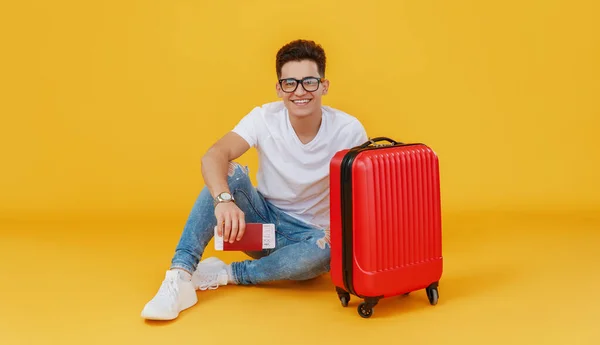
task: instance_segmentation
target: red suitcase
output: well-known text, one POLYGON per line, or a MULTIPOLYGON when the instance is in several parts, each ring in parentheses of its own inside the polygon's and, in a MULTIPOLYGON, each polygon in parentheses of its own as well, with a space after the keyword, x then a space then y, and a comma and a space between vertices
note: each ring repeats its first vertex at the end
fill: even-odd
POLYGON ((442 275, 441 214, 439 167, 437 154, 425 144, 404 144, 385 137, 378 137, 356 147, 338 152, 330 162, 331 276, 342 305, 346 307, 352 294, 364 300, 358 307, 358 314, 366 318, 371 316, 380 299, 409 293, 424 288, 431 304, 436 305, 438 298, 438 283, 442 275), (391 144, 381 144, 380 141, 389 141, 391 144))

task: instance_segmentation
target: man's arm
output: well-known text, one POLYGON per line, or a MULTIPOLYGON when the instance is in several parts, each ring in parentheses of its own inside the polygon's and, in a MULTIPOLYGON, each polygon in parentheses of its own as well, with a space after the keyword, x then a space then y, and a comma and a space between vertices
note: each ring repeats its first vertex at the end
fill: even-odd
POLYGON ((229 132, 211 146, 202 159, 202 173, 204 181, 213 198, 223 192, 230 192, 227 181, 227 175, 229 167, 229 163, 242 155, 251 148, 249 145, 241 136, 233 132, 229 132))
MULTIPOLYGON (((227 176, 230 162, 236 159, 249 150, 250 146, 241 136, 233 132, 229 132, 211 146, 202 159, 202 173, 205 183, 213 198, 223 192, 230 192, 227 180, 227 176)), ((245 232, 245 216, 242 210, 234 203, 220 203, 215 208, 215 215, 217 222, 218 235, 223 236, 224 241, 232 243, 236 240, 240 240, 245 232)))

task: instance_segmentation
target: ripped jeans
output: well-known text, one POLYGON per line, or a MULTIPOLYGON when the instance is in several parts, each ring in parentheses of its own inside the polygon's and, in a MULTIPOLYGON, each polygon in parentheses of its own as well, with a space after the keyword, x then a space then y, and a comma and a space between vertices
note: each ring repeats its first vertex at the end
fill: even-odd
MULTIPOLYGON (((328 230, 319 228, 292 217, 265 200, 252 184, 248 175, 248 171, 240 165, 232 162, 229 167, 228 184, 239 208, 244 212, 246 223, 271 223, 275 225, 276 235, 276 245, 274 249, 246 253, 251 259, 231 263, 233 279, 237 284, 247 285, 279 280, 305 280, 314 278, 329 271, 330 253, 328 230)), ((181 268, 193 273, 209 242, 213 238, 216 219, 214 212, 213 199, 208 189, 204 187, 192 208, 171 263, 171 268, 181 268)))

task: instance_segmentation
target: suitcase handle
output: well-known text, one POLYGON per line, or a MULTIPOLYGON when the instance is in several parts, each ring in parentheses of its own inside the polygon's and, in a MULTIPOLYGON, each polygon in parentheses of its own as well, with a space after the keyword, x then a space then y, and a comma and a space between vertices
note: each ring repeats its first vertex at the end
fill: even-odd
POLYGON ((365 148, 371 145, 371 144, 376 145, 376 142, 383 141, 388 141, 392 143, 394 145, 400 145, 404 143, 399 142, 387 137, 377 137, 372 139, 371 139, 360 146, 360 148, 365 148))

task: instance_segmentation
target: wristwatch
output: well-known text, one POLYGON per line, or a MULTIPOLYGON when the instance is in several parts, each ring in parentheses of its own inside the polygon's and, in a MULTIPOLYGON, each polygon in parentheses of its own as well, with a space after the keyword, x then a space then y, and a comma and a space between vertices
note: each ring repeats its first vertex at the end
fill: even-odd
POLYGON ((227 192, 223 192, 219 194, 214 198, 214 206, 215 206, 220 203, 227 202, 233 202, 235 201, 232 194, 231 194, 227 192))

